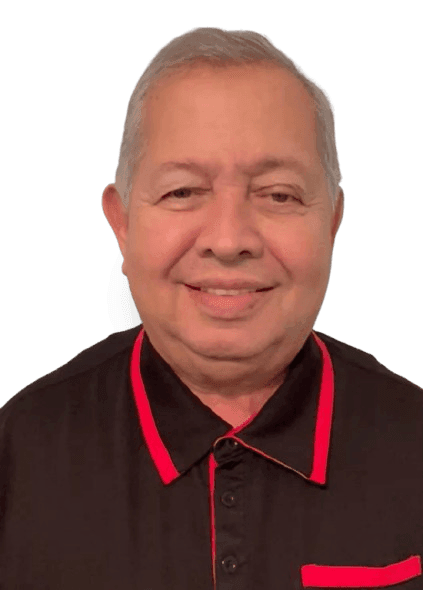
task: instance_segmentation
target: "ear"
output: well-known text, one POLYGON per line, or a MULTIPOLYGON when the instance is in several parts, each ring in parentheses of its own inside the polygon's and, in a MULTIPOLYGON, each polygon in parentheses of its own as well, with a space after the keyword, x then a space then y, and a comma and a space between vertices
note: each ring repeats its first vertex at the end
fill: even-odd
POLYGON ((337 193, 335 210, 333 214, 331 232, 332 246, 336 235, 341 223, 343 217, 344 209, 344 193, 342 189, 343 188, 339 188, 337 193))
POLYGON ((121 197, 114 184, 110 184, 103 190, 102 201, 102 207, 105 215, 115 235, 119 245, 120 250, 124 259, 122 266, 122 271, 126 276, 125 259, 128 224, 129 218, 128 213, 122 202, 121 197))

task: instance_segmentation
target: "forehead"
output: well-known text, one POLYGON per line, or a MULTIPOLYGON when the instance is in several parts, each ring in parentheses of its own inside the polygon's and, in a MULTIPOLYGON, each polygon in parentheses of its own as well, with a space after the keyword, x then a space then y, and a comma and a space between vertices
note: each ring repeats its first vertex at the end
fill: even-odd
MULTIPOLYGON (((187 67, 171 70, 161 75, 150 87, 144 99, 143 115, 146 120, 153 118, 159 112, 170 111, 175 117, 188 112, 200 111, 206 117, 208 112, 214 113, 219 109, 224 113, 233 114, 232 107, 252 112, 260 106, 276 107, 281 111, 299 110, 314 113, 315 107, 312 99, 302 82, 289 71, 271 64, 211 67, 207 65, 191 64, 187 67)), ((256 112, 256 118, 261 112, 256 112)))
POLYGON ((143 130, 150 171, 156 176, 173 170, 182 169, 199 172, 203 169, 202 162, 207 162, 209 171, 216 171, 227 166, 240 173, 250 176, 275 169, 290 168, 303 173, 315 156, 315 122, 313 101, 304 87, 291 73, 274 66, 253 66, 218 69, 197 66, 185 71, 177 71, 155 83, 147 95, 144 105, 145 122, 143 130))

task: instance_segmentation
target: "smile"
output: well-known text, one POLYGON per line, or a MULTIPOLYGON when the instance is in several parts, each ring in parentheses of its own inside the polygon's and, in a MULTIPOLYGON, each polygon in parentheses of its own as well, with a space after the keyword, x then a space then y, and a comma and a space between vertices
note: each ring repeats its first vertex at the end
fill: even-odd
POLYGON ((191 298, 199 309, 211 316, 225 318, 238 318, 257 310, 267 301, 269 297, 268 293, 274 288, 272 287, 255 291, 243 290, 201 289, 185 285, 191 298))
POLYGON ((260 292, 265 291, 272 289, 272 287, 254 290, 242 289, 244 290, 230 290, 205 288, 201 288, 193 287, 189 285, 185 285, 188 287, 195 290, 213 294, 221 296, 231 296, 242 295, 248 293, 260 292))
POLYGON ((253 291, 247 290, 234 290, 212 289, 208 289, 189 287, 202 292, 214 294, 220 296, 230 296, 243 295, 243 294, 255 292, 253 289, 253 291))

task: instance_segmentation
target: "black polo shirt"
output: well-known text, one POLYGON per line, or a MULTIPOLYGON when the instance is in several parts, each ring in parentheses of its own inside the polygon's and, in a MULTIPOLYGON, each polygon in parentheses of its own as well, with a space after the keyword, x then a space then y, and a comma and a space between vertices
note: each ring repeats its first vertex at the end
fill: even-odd
POLYGON ((423 551, 423 390, 385 368, 372 356, 314 330, 290 365, 286 380, 256 415, 234 429, 191 393, 153 347, 141 325, 113 335, 82 352, 69 363, 25 388, 0 409, 0 589, 7 590, 298 590, 302 588, 390 587, 422 590, 421 561, 423 551))

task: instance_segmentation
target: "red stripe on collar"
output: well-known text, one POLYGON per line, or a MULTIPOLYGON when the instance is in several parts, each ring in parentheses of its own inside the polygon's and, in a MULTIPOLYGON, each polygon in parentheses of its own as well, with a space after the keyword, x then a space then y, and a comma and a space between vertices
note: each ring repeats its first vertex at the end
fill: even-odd
POLYGON ((330 438, 333 416, 334 394, 334 374, 332 362, 326 346, 320 338, 313 332, 311 332, 321 352, 322 356, 322 374, 316 422, 312 472, 309 479, 317 483, 326 484, 327 466, 330 442, 330 438))
POLYGON ((172 461, 168 451, 160 437, 152 414, 151 409, 140 372, 140 354, 144 333, 143 326, 139 334, 136 339, 133 349, 130 367, 130 373, 137 410, 141 427, 146 443, 148 449, 163 482, 167 484, 174 480, 180 475, 172 461))

